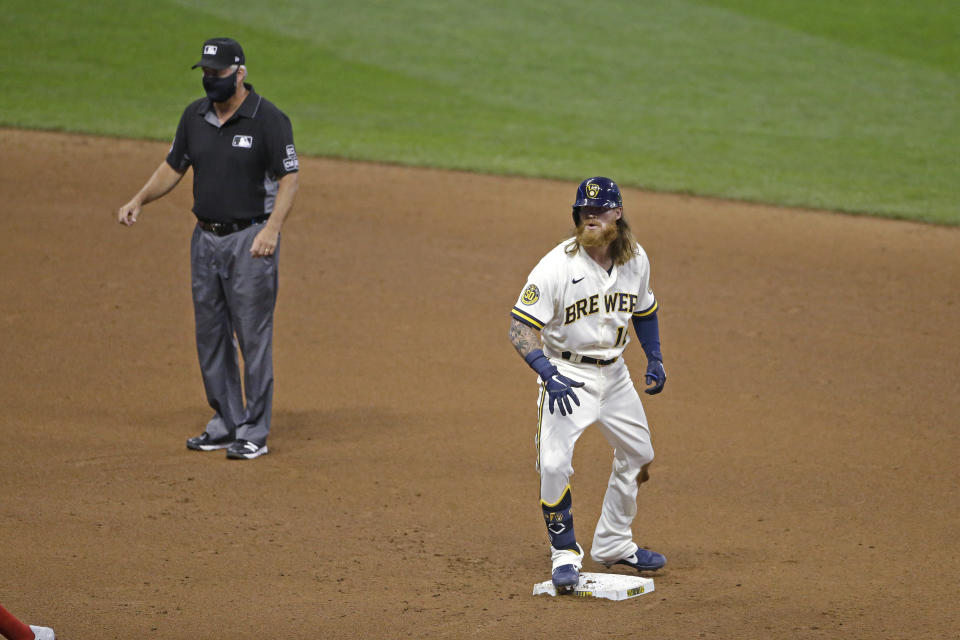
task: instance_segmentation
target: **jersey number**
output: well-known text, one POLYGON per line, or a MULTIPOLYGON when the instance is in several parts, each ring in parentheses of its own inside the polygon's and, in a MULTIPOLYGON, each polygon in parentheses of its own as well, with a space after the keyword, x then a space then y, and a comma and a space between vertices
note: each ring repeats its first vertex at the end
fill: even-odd
POLYGON ((627 336, 628 335, 626 326, 621 326, 617 328, 617 336, 615 342, 614 347, 617 347, 625 345, 627 336))

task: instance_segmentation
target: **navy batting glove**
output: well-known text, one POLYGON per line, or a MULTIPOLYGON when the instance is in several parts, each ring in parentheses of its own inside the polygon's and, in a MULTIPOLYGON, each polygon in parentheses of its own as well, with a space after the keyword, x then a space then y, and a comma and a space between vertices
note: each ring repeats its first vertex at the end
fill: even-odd
POLYGON ((571 398, 576 405, 580 406, 579 400, 572 387, 583 387, 585 383, 576 381, 556 372, 552 377, 544 381, 547 393, 549 394, 549 410, 552 415, 554 411, 555 402, 562 416, 572 414, 573 409, 570 403, 571 398))
POLYGON ((560 374, 557 369, 543 353, 541 349, 536 349, 528 354, 525 359, 529 366, 537 372, 543 382, 550 399, 549 404, 549 413, 554 414, 554 405, 558 405, 561 415, 572 414, 571 396, 576 405, 580 406, 579 400, 572 388, 585 386, 583 382, 578 382, 560 374))
POLYGON ((645 393, 652 395, 660 393, 663 389, 666 379, 665 372, 662 361, 655 359, 649 361, 645 377, 645 381, 648 386, 653 384, 654 386, 644 389, 645 393))

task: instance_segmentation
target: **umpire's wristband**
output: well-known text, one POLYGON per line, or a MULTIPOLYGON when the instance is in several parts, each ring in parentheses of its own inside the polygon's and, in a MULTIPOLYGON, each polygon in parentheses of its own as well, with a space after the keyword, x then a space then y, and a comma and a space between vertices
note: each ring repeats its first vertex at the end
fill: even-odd
POLYGON ((530 367, 545 381, 558 373, 557 369, 544 354, 542 349, 536 349, 525 356, 525 360, 530 367))

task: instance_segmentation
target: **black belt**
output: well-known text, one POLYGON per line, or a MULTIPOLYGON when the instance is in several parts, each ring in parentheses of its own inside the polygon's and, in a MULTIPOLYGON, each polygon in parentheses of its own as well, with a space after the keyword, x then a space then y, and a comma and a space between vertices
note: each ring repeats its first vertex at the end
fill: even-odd
POLYGON ((202 219, 198 219, 197 226, 204 230, 219 236, 224 236, 247 228, 255 224, 259 224, 264 222, 269 218, 269 214, 256 217, 248 220, 227 222, 223 222, 207 221, 202 219))
POLYGON ((561 352, 561 358, 569 361, 601 366, 606 366, 615 363, 618 358, 615 358, 607 360, 601 360, 587 356, 576 356, 569 351, 561 352))

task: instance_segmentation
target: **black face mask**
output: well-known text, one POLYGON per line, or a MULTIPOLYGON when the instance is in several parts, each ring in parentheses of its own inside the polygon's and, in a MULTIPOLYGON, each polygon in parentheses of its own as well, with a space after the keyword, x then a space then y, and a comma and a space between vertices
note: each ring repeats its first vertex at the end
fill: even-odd
POLYGON ((229 76, 221 78, 220 77, 204 75, 202 79, 203 86, 209 99, 213 102, 221 103, 230 99, 236 93, 236 80, 239 69, 229 76))

